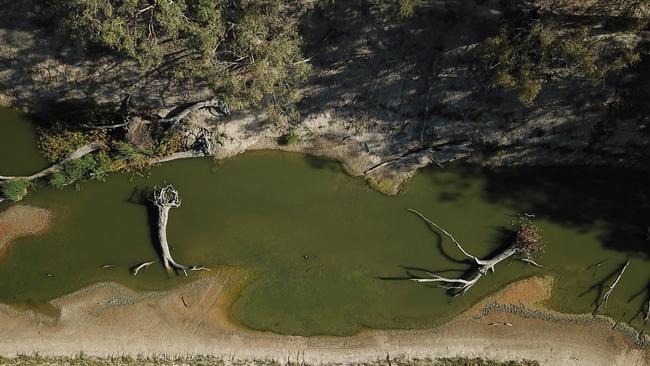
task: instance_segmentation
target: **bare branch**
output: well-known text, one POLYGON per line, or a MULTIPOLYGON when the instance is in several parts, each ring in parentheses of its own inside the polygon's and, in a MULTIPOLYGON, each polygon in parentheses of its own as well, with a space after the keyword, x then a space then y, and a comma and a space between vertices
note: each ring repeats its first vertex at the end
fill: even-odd
POLYGON ((599 310, 606 307, 610 296, 616 286, 624 273, 630 262, 629 258, 626 263, 622 268, 616 279, 609 288, 608 290, 603 297, 602 301, 601 302, 594 311, 594 315, 598 314, 599 310))
POLYGON ((134 276, 136 276, 141 269, 149 267, 149 266, 155 262, 156 261, 148 261, 150 262, 145 262, 137 266, 134 270, 132 274, 134 276))
POLYGON ((532 265, 540 268, 544 268, 543 266, 537 263, 533 260, 529 258, 522 258, 521 261, 524 262, 528 263, 532 265))
POLYGON ((409 208, 407 210, 418 215, 422 219, 449 237, 456 245, 464 255, 474 260, 478 265, 482 265, 487 262, 481 260, 465 251, 461 244, 448 232, 444 229, 424 216, 424 215, 417 211, 409 208))

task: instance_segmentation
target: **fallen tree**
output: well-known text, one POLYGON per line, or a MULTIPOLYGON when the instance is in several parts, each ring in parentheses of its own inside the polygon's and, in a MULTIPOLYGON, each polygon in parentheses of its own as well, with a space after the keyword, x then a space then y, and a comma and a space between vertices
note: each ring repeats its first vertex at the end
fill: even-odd
POLYGON ((518 220, 517 225, 517 231, 513 243, 490 259, 481 259, 465 250, 461 244, 447 231, 427 218, 419 212, 412 209, 407 210, 414 213, 430 225, 444 234, 451 239, 451 240, 464 255, 474 261, 478 267, 474 275, 468 279, 460 278, 451 278, 440 276, 430 272, 426 272, 431 278, 411 278, 412 281, 422 283, 437 283, 439 287, 457 291, 453 296, 463 295, 490 271, 494 272, 495 266, 505 260, 516 255, 524 255, 523 261, 539 267, 542 267, 534 261, 531 256, 542 249, 544 244, 539 233, 539 228, 530 222, 528 218, 523 217, 518 220))
MULTIPOLYGON (((202 109, 206 109, 215 116, 220 117, 230 114, 230 111, 226 103, 219 99, 214 98, 207 100, 201 101, 189 104, 188 106, 179 111, 172 111, 165 117, 161 117, 147 121, 146 124, 168 124, 173 127, 194 112, 202 109)), ((123 108, 122 121, 116 124, 101 125, 97 125, 86 123, 82 124, 83 128, 94 129, 109 129, 124 128, 128 126, 133 120, 128 113, 128 106, 127 108, 123 108)))
POLYGON ((181 203, 178 192, 172 185, 168 185, 160 189, 154 186, 153 197, 153 203, 158 209, 158 237, 164 266, 169 273, 172 269, 181 270, 187 275, 187 271, 210 270, 205 267, 199 267, 195 265, 189 266, 182 265, 176 262, 171 255, 167 239, 167 235, 166 231, 170 208, 174 208, 179 207, 181 203))
POLYGON ((31 181, 48 176, 48 175, 61 170, 66 162, 79 159, 80 158, 95 151, 99 150, 105 147, 105 144, 101 142, 92 142, 78 148, 67 156, 64 160, 49 167, 41 171, 36 173, 29 176, 0 176, 0 181, 4 180, 25 179, 23 180, 31 181))

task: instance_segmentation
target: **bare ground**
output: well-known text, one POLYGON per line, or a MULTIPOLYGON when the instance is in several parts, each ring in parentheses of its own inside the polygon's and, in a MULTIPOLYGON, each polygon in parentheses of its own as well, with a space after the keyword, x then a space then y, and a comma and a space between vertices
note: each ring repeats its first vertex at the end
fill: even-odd
POLYGON ((534 278, 516 283, 477 304, 452 321, 434 329, 418 330, 366 330, 352 337, 313 337, 286 336, 240 328, 228 319, 228 309, 246 281, 247 272, 240 268, 222 267, 188 285, 169 291, 137 293, 115 283, 99 283, 52 301, 59 312, 58 317, 48 317, 28 311, 19 311, 5 305, 0 305, 0 355, 9 356, 37 353, 41 355, 72 356, 81 353, 98 356, 125 355, 209 355, 231 360, 266 359, 315 363, 347 363, 373 361, 390 357, 431 358, 460 356, 467 357, 481 357, 503 361, 522 359, 538 360, 543 365, 646 365, 650 360, 650 350, 634 348, 624 333, 601 322, 580 323, 546 321, 498 311, 485 312, 485 304, 504 303, 524 304, 531 309, 543 309, 543 303, 550 295, 550 279, 534 278), (513 326, 497 325, 505 322, 513 326))

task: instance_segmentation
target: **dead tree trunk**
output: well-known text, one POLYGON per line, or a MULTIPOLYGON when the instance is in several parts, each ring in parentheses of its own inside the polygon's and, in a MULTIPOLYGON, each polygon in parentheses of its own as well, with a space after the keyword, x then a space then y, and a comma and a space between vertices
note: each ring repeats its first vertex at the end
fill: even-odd
POLYGON ((187 266, 182 265, 176 262, 171 255, 167 239, 167 224, 169 216, 169 212, 171 208, 179 207, 181 203, 178 192, 172 185, 168 185, 159 189, 155 186, 153 194, 153 202, 158 209, 158 236, 162 254, 163 264, 168 272, 173 269, 178 270, 182 270, 186 276, 188 270, 194 271, 199 270, 209 270, 207 267, 187 266))
POLYGON ((415 282, 427 283, 431 282, 439 284, 438 286, 444 288, 452 290, 459 290, 454 296, 463 295, 490 271, 494 272, 494 269, 497 264, 515 255, 524 254, 527 262, 539 267, 542 267, 531 259, 530 255, 539 250, 543 244, 535 226, 530 224, 524 225, 520 225, 515 242, 500 253, 490 259, 480 259, 466 251, 460 243, 447 231, 427 218, 416 210, 407 209, 416 214, 426 222, 448 236, 461 252, 466 256, 474 261, 478 266, 475 274, 470 279, 444 277, 428 272, 429 278, 412 278, 411 280, 415 282))

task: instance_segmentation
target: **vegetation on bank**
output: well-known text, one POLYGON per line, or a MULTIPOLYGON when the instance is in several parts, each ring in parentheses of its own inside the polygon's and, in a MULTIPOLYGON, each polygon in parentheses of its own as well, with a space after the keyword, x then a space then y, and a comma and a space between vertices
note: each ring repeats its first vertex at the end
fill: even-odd
MULTIPOLYGON (((559 80, 590 84, 596 86, 601 83, 612 73, 621 72, 640 61, 640 54, 634 50, 613 48, 605 42, 612 37, 598 36, 598 31, 585 26, 563 26, 560 20, 548 18, 546 19, 523 19, 521 24, 505 24, 496 35, 488 37, 477 46, 476 53, 480 66, 485 72, 491 85, 496 87, 515 90, 520 102, 526 105, 532 105, 542 89, 543 85, 559 80)), ((644 28, 645 23, 639 22, 637 32, 644 28)))
POLYGON ((14 201, 21 201, 28 193, 29 187, 30 189, 33 185, 29 180, 17 178, 19 179, 15 179, 9 180, 0 184, 0 191, 3 197, 9 200, 14 201))
MULTIPOLYGON (((206 90, 231 110, 255 110, 265 112, 266 119, 277 125, 298 119, 296 104, 300 100, 299 90, 310 75, 312 59, 329 43, 336 42, 337 32, 361 31, 367 22, 379 22, 389 38, 392 31, 407 27, 415 19, 422 24, 407 31, 427 34, 433 26, 428 17, 446 11, 452 25, 457 16, 451 7, 444 7, 427 0, 320 2, 308 8, 299 0, 241 0, 222 2, 191 0, 169 1, 47 0, 35 3, 32 10, 49 30, 69 39, 83 53, 96 56, 107 56, 118 62, 126 61, 148 80, 163 79, 198 90, 206 90), (305 43, 302 38, 311 39, 310 26, 331 28, 324 38, 305 43), (340 30, 337 17, 349 13, 363 18, 340 30), (330 14, 329 24, 310 25, 310 12, 330 14)), ((640 34, 648 29, 647 0, 606 2, 599 1, 587 8, 567 11, 517 4, 502 5, 503 15, 486 29, 458 60, 459 66, 476 75, 485 88, 504 90, 506 96, 513 94, 526 106, 534 105, 541 92, 570 85, 583 90, 618 90, 631 69, 642 63, 642 54, 618 39, 640 34)), ((176 124, 156 125, 163 118, 150 111, 146 105, 131 105, 127 90, 139 87, 140 82, 125 87, 122 104, 69 101, 41 128, 39 146, 44 156, 52 163, 61 162, 76 149, 91 142, 102 142, 105 148, 75 161, 66 162, 61 169, 46 179, 58 188, 88 179, 102 179, 108 172, 118 170, 142 172, 158 157, 193 148, 176 124), (136 118, 143 119, 139 141, 127 125, 117 129, 95 129, 91 127, 128 122, 136 118)), ((416 79, 428 79, 433 73, 436 58, 422 54, 431 50, 414 50, 408 57, 414 64, 435 62, 431 66, 414 68, 419 75, 408 75, 416 79)), ((29 187, 20 182, 4 182, 2 193, 8 199, 21 199, 29 187)), ((293 128, 287 128, 279 142, 288 145, 300 144, 301 138, 293 128)), ((444 106, 429 108, 428 101, 424 113, 444 113, 444 106)), ((390 47, 408 47, 396 43, 390 47)), ((613 98, 624 104, 630 102, 613 98)))
MULTIPOLYGON (((49 357, 37 355, 21 355, 14 358, 4 358, 0 356, 0 365, 5 366, 59 365, 74 366, 107 366, 130 365, 160 366, 175 365, 200 366, 204 365, 227 366, 242 366, 246 365, 263 366, 298 365, 309 366, 310 364, 302 362, 282 362, 270 360, 260 360, 234 361, 216 357, 208 356, 174 357, 130 357, 126 356, 102 358, 83 355, 79 355, 75 357, 49 357)), ((399 357, 394 359, 378 360, 373 362, 355 363, 356 365, 373 366, 502 366, 538 366, 539 362, 526 360, 501 362, 477 358, 459 358, 421 359, 414 359, 399 357)), ((322 366, 336 365, 325 363, 317 365, 322 366)))

